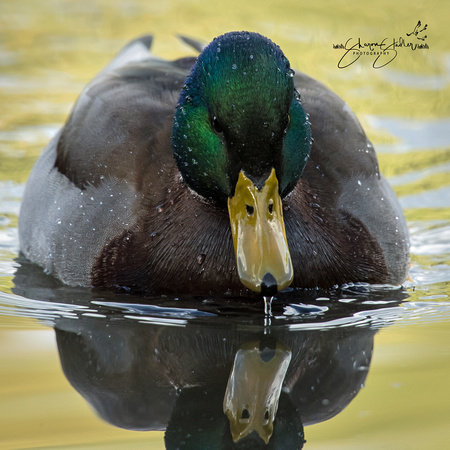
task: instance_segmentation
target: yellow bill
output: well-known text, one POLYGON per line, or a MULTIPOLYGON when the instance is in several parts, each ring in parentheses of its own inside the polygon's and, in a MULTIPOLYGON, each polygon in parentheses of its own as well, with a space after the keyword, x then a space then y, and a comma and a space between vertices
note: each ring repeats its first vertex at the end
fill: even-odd
POLYGON ((238 272, 241 281, 247 288, 265 295, 272 295, 290 285, 293 278, 293 268, 285 233, 282 208, 282 202, 278 192, 278 182, 274 168, 262 189, 258 190, 251 180, 241 171, 238 178, 234 196, 228 199, 228 207, 238 272))
POLYGON ((268 360, 261 349, 261 341, 251 341, 243 344, 236 353, 234 362, 225 393, 223 405, 223 410, 229 419, 232 438, 235 443, 255 431, 268 444, 273 432, 281 392, 286 373, 290 363, 292 354, 291 350, 279 341, 275 342, 275 347, 271 349, 271 355, 268 360))

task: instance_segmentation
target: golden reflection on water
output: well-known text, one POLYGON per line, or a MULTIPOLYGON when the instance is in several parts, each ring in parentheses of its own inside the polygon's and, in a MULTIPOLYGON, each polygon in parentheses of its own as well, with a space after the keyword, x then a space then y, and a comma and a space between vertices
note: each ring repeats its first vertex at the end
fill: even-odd
POLYGON ((442 449, 446 448, 449 436, 448 427, 450 394, 446 387, 449 371, 448 358, 443 357, 442 348, 436 347, 436 342, 448 340, 448 323, 443 322, 432 326, 427 324, 406 328, 393 328, 375 336, 375 350, 371 368, 365 384, 366 388, 361 390, 359 394, 344 412, 327 422, 309 427, 306 431, 307 437, 313 444, 311 448, 326 448, 355 450, 363 448, 372 449, 388 449, 419 448, 442 449), (432 383, 439 389, 433 394, 431 387, 432 383), (357 428, 350 431, 356 422, 357 428), (396 366, 395 374, 391 369, 396 366), (422 355, 420 359, 416 358, 418 354, 422 355))
POLYGON ((17 330, 9 328, 0 329, 0 348, 2 368, 8 367, 8 371, 0 370, 0 421, 1 425, 0 439, 1 449, 62 446, 74 445, 78 448, 135 448, 163 449, 162 432, 138 433, 112 427, 96 417, 82 397, 71 387, 61 371, 54 331, 50 329, 37 329, 32 320, 27 324, 22 322, 17 330), (24 331, 24 327, 30 326, 30 330, 24 331))
MULTIPOLYGON (((154 52, 162 57, 173 58, 195 53, 175 37, 179 33, 208 41, 222 32, 244 29, 265 34, 281 46, 293 66, 322 81, 347 101, 357 114, 376 148, 389 148, 398 144, 397 138, 385 130, 373 126, 370 116, 436 120, 450 117, 450 72, 448 55, 450 3, 436 0, 413 2, 380 0, 367 7, 357 1, 286 1, 281 3, 263 0, 257 3, 236 1, 130 1, 2 0, 0 10, 0 182, 24 183, 36 158, 51 136, 64 121, 74 101, 86 82, 94 76, 129 39, 149 32, 155 35, 154 52), (376 70, 371 67, 371 58, 363 58, 345 71, 336 67, 341 54, 331 46, 356 37, 369 41, 397 37, 411 31, 419 19, 428 23, 429 50, 400 49, 398 56, 389 66, 376 70)), ((444 448, 450 439, 448 428, 448 375, 450 368, 448 356, 448 322, 416 327, 390 328, 377 335, 373 364, 366 385, 350 406, 333 420, 306 428, 307 448, 359 448, 366 442, 365 448, 423 448, 416 443, 426 443, 428 448, 444 448), (409 404, 413 397, 419 404, 409 404)), ((71 388, 60 369, 53 332, 28 319, 14 319, 0 315, 0 443, 3 448, 62 445, 89 448, 141 448, 164 448, 162 433, 138 433, 114 428, 96 418, 82 398, 71 388)), ((381 171, 392 179, 450 163, 449 145, 443 148, 406 149, 403 153, 379 152, 381 171)), ((447 169, 394 184, 394 189, 400 197, 446 188, 449 193, 450 179, 447 169)), ((450 220, 450 208, 421 205, 405 211, 408 222, 450 220)), ((0 230, 3 234, 17 227, 17 214, 15 210, 2 215, 0 230)), ((438 263, 433 255, 415 255, 413 263, 429 267, 438 263)), ((0 292, 11 292, 13 275, 4 275, 0 282, 0 292)), ((1 261, 12 261, 15 251, 1 249, 1 261)), ((413 294, 413 300, 420 300, 421 292, 413 294)), ((10 201, 19 202, 17 194, 10 201)), ((448 286, 440 289, 448 294, 448 286)))

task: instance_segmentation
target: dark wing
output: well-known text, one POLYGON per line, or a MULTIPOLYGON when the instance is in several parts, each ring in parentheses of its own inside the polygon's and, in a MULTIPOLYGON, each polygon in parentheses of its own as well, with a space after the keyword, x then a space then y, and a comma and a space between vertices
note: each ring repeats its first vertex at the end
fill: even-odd
POLYGON ((190 66, 195 62, 194 57, 172 62, 161 60, 144 51, 148 42, 144 42, 140 39, 129 44, 106 69, 99 74, 84 90, 77 101, 62 131, 57 147, 56 168, 82 189, 89 185, 98 186, 105 178, 132 179, 138 182, 146 168, 152 163, 161 164, 172 160, 170 139, 173 117, 177 100, 190 66))
POLYGON ((396 196, 380 172, 374 148, 348 104, 320 83, 303 74, 296 74, 295 83, 301 95, 304 108, 310 117, 313 142, 310 158, 294 194, 298 195, 300 188, 304 205, 298 209, 296 220, 304 225, 301 229, 294 224, 287 224, 293 235, 291 252, 298 246, 298 256, 306 266, 315 260, 328 263, 328 267, 301 267, 296 273, 319 274, 308 284, 315 285, 326 285, 331 283, 319 280, 321 273, 329 276, 336 272, 335 284, 354 280, 397 284, 403 282, 408 269, 408 232, 405 220, 396 196), (320 258, 315 258, 314 250, 320 254, 320 258), (308 247, 308 242, 315 243, 308 247))

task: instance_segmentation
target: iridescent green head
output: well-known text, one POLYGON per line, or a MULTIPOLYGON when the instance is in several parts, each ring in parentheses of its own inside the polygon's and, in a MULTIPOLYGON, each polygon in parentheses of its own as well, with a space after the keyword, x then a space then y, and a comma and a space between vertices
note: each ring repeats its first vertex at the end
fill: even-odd
MULTIPOLYGON (((268 193, 275 190, 281 199, 293 189, 302 173, 311 149, 311 133, 309 123, 293 81, 294 73, 280 48, 270 40, 256 33, 244 32, 232 32, 215 38, 202 52, 187 79, 180 96, 174 120, 172 139, 173 152, 183 179, 197 193, 222 205, 236 197, 238 186, 252 198, 265 190, 267 205, 263 207, 272 214, 277 203, 268 193), (254 188, 256 195, 249 191, 254 188)), ((253 290, 264 291, 264 286, 275 278, 277 286, 286 285, 271 269, 265 283, 262 279, 266 274, 256 276, 257 281, 242 282, 253 290)), ((249 217, 256 216, 259 206, 255 204, 249 205, 248 201, 241 204, 249 217)), ((235 248, 239 266, 239 244, 235 241, 235 248)), ((284 225, 281 218, 280 232, 284 235, 284 225)), ((241 263, 247 267, 249 262, 241 259, 241 263)), ((230 217, 232 226, 236 210, 230 217)), ((240 209, 236 201, 232 208, 240 209)))
POLYGON ((301 174, 310 152, 310 127, 293 84, 293 72, 286 57, 278 46, 268 39, 256 33, 244 32, 232 32, 215 38, 203 51, 188 78, 180 96, 174 122, 172 141, 174 154, 183 177, 190 187, 203 196, 221 202, 233 195, 238 176, 241 170, 260 187, 274 167, 278 178, 281 196, 285 195, 293 188, 301 174))

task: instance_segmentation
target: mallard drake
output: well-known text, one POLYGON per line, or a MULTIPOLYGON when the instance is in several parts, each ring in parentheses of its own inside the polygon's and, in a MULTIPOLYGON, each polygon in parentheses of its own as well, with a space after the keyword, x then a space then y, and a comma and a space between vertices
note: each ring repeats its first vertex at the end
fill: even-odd
POLYGON ((166 61, 150 54, 151 39, 147 36, 131 42, 82 92, 62 130, 51 141, 34 166, 25 189, 19 222, 20 248, 24 255, 67 284, 159 293, 194 293, 255 292, 269 296, 288 287, 329 287, 351 282, 399 284, 407 277, 409 243, 406 223, 395 195, 379 171, 375 150, 348 105, 320 82, 293 70, 280 48, 265 36, 250 32, 231 32, 215 38, 198 56, 166 61))

